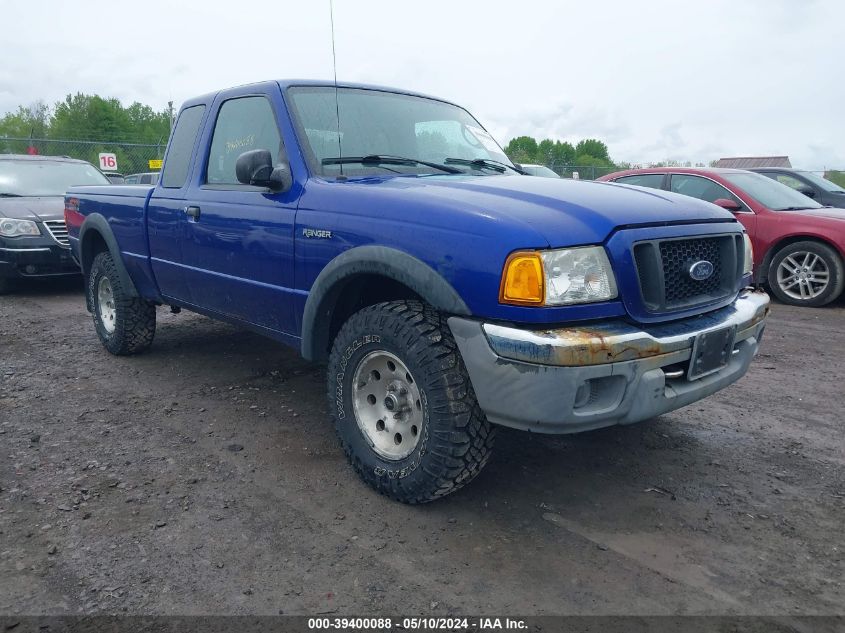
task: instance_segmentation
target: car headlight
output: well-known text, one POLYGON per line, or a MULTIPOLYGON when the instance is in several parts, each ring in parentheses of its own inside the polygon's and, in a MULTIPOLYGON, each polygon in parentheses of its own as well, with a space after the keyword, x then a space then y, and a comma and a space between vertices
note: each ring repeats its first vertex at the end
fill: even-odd
POLYGON ((616 281, 604 248, 593 246, 541 251, 521 251, 511 254, 506 262, 500 289, 500 302, 505 304, 543 306, 555 306, 605 301, 617 297, 616 281))
POLYGON ((40 232, 37 225, 34 221, 8 218, 0 218, 0 235, 5 237, 28 236, 39 236, 40 232))
POLYGON ((753 246, 748 233, 743 232, 744 242, 744 262, 743 275, 747 275, 753 273, 753 246))

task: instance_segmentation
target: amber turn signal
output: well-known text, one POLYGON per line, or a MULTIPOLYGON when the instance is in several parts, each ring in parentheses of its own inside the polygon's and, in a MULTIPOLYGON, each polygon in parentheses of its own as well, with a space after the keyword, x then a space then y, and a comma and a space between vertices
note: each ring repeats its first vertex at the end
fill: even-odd
POLYGON ((544 279, 542 262, 539 252, 513 252, 508 258, 505 265, 500 290, 499 303, 519 305, 542 305, 544 301, 544 279))

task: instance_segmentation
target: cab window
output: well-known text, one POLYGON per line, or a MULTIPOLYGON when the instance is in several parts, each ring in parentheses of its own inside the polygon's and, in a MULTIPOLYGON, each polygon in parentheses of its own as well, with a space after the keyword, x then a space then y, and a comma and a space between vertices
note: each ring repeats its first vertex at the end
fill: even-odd
POLYGON ((239 156, 248 151, 259 149, 269 150, 275 162, 279 161, 283 152, 281 137, 273 110, 267 98, 260 96, 229 99, 220 108, 213 134, 207 169, 206 183, 218 185, 239 185, 235 171, 236 162, 239 156))
MULTIPOLYGON (((186 108, 180 114, 170 142, 167 157, 162 174, 162 186, 166 188, 180 188, 185 185, 190 167, 194 143, 197 137, 205 110, 205 105, 199 105, 186 108)), ((136 185, 139 178, 135 176, 131 182, 136 185)), ((126 178, 126 182, 130 183, 130 178, 126 178)))

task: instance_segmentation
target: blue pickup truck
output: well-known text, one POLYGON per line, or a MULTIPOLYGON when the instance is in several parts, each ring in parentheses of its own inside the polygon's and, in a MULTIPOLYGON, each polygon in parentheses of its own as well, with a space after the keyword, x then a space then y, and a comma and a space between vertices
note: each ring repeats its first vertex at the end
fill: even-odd
POLYGON ((715 205, 667 192, 614 184, 526 177, 475 118, 456 104, 410 92, 369 86, 305 81, 273 81, 234 88, 192 99, 180 109, 156 186, 77 186, 66 193, 65 214, 72 250, 85 275, 87 305, 102 343, 112 354, 132 354, 148 349, 154 338, 157 305, 189 310, 252 329, 296 348, 308 360, 327 364, 329 409, 341 444, 355 470, 372 487, 396 500, 418 504, 444 496, 474 479, 490 456, 497 424, 541 433, 569 433, 645 420, 699 400, 743 377, 757 350, 768 312, 768 296, 750 288, 752 259, 749 239, 733 216, 715 205))

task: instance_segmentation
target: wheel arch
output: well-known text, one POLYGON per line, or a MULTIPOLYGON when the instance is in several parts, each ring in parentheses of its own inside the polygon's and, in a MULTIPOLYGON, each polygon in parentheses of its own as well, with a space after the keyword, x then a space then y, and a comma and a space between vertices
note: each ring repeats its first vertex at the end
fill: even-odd
POLYGON ((795 243, 807 241, 820 243, 834 250, 839 256, 842 261, 845 262, 845 253, 831 240, 826 237, 810 233, 803 233, 786 236, 781 238, 770 246, 765 255, 760 267, 755 276, 757 283, 767 283, 770 266, 775 255, 785 247, 795 243))
POLYGON ((312 361, 323 361, 327 359, 331 342, 345 319, 357 310, 372 304, 397 299, 420 299, 443 313, 469 316, 471 312, 464 301, 447 280, 430 266, 414 256, 394 248, 369 245, 350 249, 335 258, 321 271, 310 290, 303 314, 301 348, 302 357, 312 361))
POLYGON ((80 263, 83 275, 87 276, 96 255, 101 252, 109 252, 115 264, 121 282, 131 296, 139 296, 136 288, 124 264, 117 241, 105 217, 96 213, 88 215, 80 228, 79 241, 79 249, 80 263))

